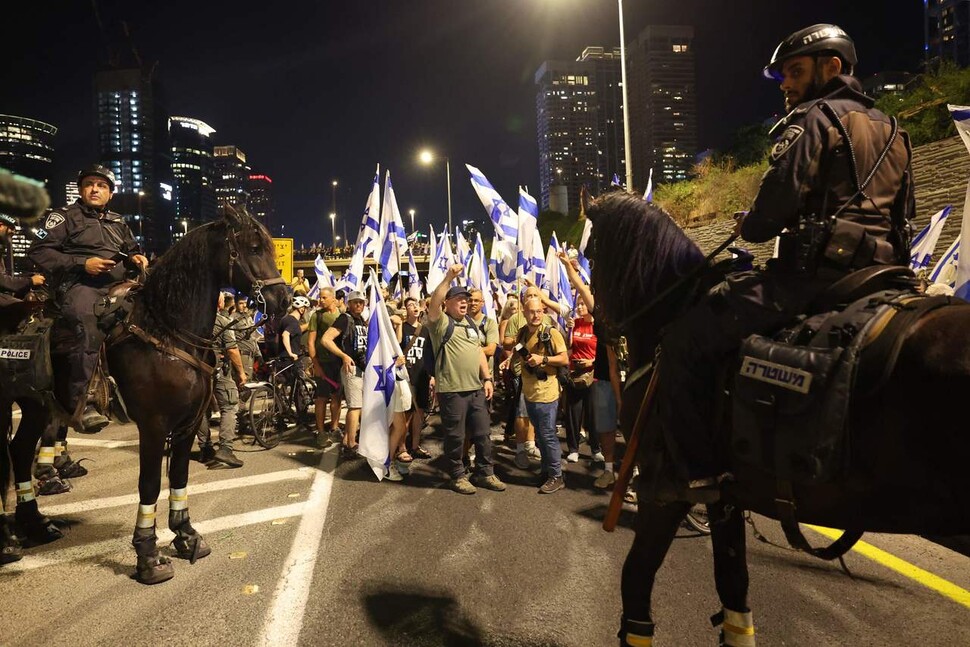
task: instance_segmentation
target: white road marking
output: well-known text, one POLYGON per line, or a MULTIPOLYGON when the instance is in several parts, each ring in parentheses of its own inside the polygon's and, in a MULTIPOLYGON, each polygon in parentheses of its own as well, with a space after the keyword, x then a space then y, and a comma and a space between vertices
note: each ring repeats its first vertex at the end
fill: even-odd
MULTIPOLYGON (((237 478, 225 479, 197 485, 189 485, 188 491, 190 496, 198 494, 227 490, 242 487, 262 485, 284 481, 311 479, 314 475, 315 471, 309 468, 296 468, 292 469, 237 478)), ((138 493, 120 496, 88 500, 68 504, 54 505, 42 505, 42 512, 47 515, 67 515, 125 505, 134 505, 139 503, 138 493)), ((166 489, 159 494, 159 502, 164 506, 170 492, 166 489)))
POLYGON ((281 645, 294 645, 298 643, 309 594, 315 564, 318 557, 333 484, 333 472, 337 465, 337 447, 324 452, 316 471, 309 495, 305 504, 305 510, 283 569, 283 576, 276 588, 259 640, 260 646, 281 645))
POLYGON ((104 440, 82 437, 72 434, 67 444, 71 447, 94 447, 108 449, 114 449, 133 446, 138 446, 140 440, 104 440))
MULTIPOLYGON (((47 556, 25 556, 20 561, 9 564, 0 569, 0 578, 9 573, 17 573, 82 560, 90 560, 95 557, 121 551, 131 550, 128 537, 111 539, 53 551, 47 556)), ((305 503, 297 503, 212 519, 193 523, 193 527, 202 534, 211 533, 244 526, 270 522, 275 519, 299 516, 304 512, 305 503)), ((166 528, 157 530, 159 546, 174 539, 174 534, 166 528)))

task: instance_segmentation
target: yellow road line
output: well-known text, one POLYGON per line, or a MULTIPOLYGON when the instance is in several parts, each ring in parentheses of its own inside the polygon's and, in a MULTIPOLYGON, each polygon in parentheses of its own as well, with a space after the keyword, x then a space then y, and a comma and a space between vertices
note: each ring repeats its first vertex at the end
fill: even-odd
MULTIPOLYGON (((907 562, 889 553, 863 541, 859 541, 852 550, 883 566, 900 574, 970 609, 970 592, 936 575, 907 562)), ((841 536, 842 531, 811 525, 806 525, 812 530, 834 540, 841 536)))

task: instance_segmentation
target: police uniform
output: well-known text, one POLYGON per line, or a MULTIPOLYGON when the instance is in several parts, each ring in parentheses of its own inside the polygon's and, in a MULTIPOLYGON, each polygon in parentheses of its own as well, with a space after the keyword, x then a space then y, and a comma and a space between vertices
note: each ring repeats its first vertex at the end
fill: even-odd
POLYGON ((124 264, 120 262, 109 272, 95 276, 88 274, 84 268, 87 259, 96 257, 115 261, 140 253, 139 247, 127 225, 120 214, 87 206, 79 199, 72 205, 50 211, 44 219, 28 252, 28 258, 47 274, 64 317, 75 330, 77 351, 70 359, 71 372, 68 389, 69 405, 75 411, 79 403, 86 399, 86 390, 95 369, 104 335, 98 328, 94 310, 95 304, 106 295, 110 285, 124 278, 124 264))
POLYGON ((741 236, 752 242, 764 242, 781 235, 779 258, 768 261, 767 269, 731 274, 676 324, 669 326, 661 343, 662 360, 658 394, 661 416, 672 450, 685 470, 679 475, 688 481, 711 478, 724 470, 714 452, 713 433, 717 371, 748 335, 772 333, 799 315, 822 290, 853 270, 877 264, 905 264, 908 257, 908 232, 915 205, 911 175, 911 149, 906 132, 896 130, 888 117, 873 108, 873 100, 864 95, 856 78, 839 75, 826 84, 814 99, 797 106, 774 130, 781 133, 770 154, 769 166, 750 212, 742 222, 741 236))
MULTIPOLYGON (((238 348, 235 334, 230 327, 231 319, 217 312, 213 333, 217 342, 216 359, 216 367, 213 393, 221 415, 219 426, 219 439, 220 449, 231 449, 236 436, 236 422, 238 410, 239 394, 237 385, 232 375, 232 369, 226 350, 238 348)), ((203 419, 198 432, 200 447, 211 443, 207 414, 203 419)))
POLYGON ((254 315, 249 311, 242 313, 237 311, 231 316, 235 323, 234 332, 242 361, 247 380, 253 380, 254 358, 262 358, 258 343, 259 334, 255 327, 254 315))

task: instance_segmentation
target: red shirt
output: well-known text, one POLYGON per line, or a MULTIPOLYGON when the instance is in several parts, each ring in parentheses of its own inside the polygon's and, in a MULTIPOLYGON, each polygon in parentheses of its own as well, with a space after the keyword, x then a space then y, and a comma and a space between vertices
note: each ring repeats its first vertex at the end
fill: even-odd
POLYGON ((580 319, 576 318, 571 338, 571 346, 569 355, 571 368, 575 369, 577 368, 573 360, 581 359, 586 360, 593 360, 596 356, 596 352, 597 338, 593 331, 593 322, 584 318, 580 319))

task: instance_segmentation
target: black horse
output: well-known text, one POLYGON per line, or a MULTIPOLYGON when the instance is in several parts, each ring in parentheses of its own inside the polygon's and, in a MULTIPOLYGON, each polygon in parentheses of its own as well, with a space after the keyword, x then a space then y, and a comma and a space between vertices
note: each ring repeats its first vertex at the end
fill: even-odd
MULTIPOLYGON (((276 267, 273 242, 265 228, 242 208, 227 207, 223 218, 194 229, 168 251, 152 269, 142 288, 134 293, 133 308, 124 325, 108 336, 106 356, 110 372, 116 381, 130 416, 139 428, 139 487, 140 503, 133 541, 137 556, 137 580, 151 585, 174 577, 174 566, 158 552, 155 528, 155 509, 161 486, 162 458, 170 450, 169 477, 170 493, 169 528, 177 534, 174 544, 177 556, 194 561, 212 552, 189 521, 186 486, 193 438, 203 415, 207 415, 212 386, 213 347, 211 341, 219 288, 230 286, 248 295, 266 315, 283 313, 290 297, 276 267)), ((22 445, 16 437, 11 447, 15 472, 29 473, 35 439, 28 453, 12 451, 22 445)))
MULTIPOLYGON (((953 422, 940 395, 970 393, 970 307, 946 306, 927 314, 909 332, 889 381, 876 394, 854 398, 849 416, 852 463, 846 477, 822 484, 794 487, 799 521, 835 528, 848 528, 856 538, 864 531, 915 534, 964 534, 970 531, 970 480, 965 464, 970 454, 970 434, 953 422)), ((649 303, 655 302, 629 329, 616 331, 627 335, 632 372, 653 362, 663 327, 676 321, 698 293, 720 280, 713 269, 704 270, 705 256, 666 213, 632 195, 616 192, 599 198, 587 210, 592 223, 595 264, 593 283, 600 317, 617 327, 649 303)), ((652 635, 651 596, 655 577, 690 503, 668 495, 678 489, 661 487, 668 472, 663 437, 677 432, 649 427, 638 455, 641 484, 661 485, 641 492, 635 538, 624 566, 622 584, 623 611, 628 631, 643 636, 652 635)), ((753 644, 753 627, 747 603, 748 579, 742 511, 748 510, 777 519, 777 478, 759 467, 735 460, 731 469, 737 480, 722 490, 721 522, 712 525, 716 587, 723 606, 725 645, 753 644)), ((629 385, 621 406, 621 426, 628 435, 649 380, 639 379, 629 385)), ((659 425, 654 414, 649 425, 659 425)))

